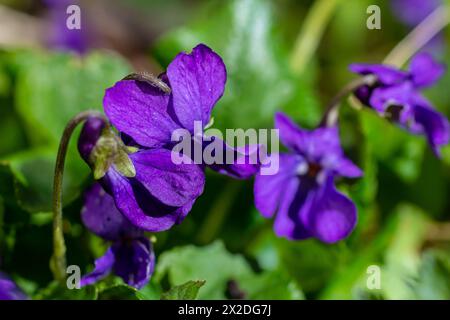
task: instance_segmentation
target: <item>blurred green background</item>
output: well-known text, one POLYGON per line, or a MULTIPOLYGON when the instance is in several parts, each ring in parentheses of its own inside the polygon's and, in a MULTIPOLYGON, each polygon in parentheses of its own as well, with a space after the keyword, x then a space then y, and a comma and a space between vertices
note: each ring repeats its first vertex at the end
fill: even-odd
MULTIPOLYGON (((435 158, 422 137, 412 136, 365 110, 357 111, 344 104, 341 117, 341 139, 346 152, 365 172, 365 177, 356 181, 341 181, 339 188, 349 194, 358 206, 359 223, 348 240, 330 246, 314 240, 294 242, 275 237, 271 222, 262 218, 253 205, 252 181, 235 181, 208 171, 205 191, 182 224, 156 236, 157 270, 149 285, 137 293, 114 277, 99 284, 94 293, 91 289, 62 292, 55 288, 48 265, 51 249, 51 190, 57 145, 66 122, 78 112, 88 109, 101 109, 104 90, 134 70, 160 73, 179 51, 188 51, 198 43, 205 43, 221 55, 227 67, 228 79, 225 95, 214 108, 215 128, 272 128, 274 111, 283 110, 304 127, 311 128, 318 123, 325 105, 341 87, 355 77, 348 70, 348 64, 356 62, 381 62, 389 52, 410 30, 397 19, 386 0, 329 0, 313 1, 273 0, 183 1, 179 0, 81 1, 83 30, 89 36, 88 52, 81 55, 54 50, 46 45, 52 26, 46 1, 0 0, 0 269, 11 275, 30 296, 40 299, 62 298, 75 299, 154 299, 169 288, 193 280, 207 280, 199 292, 199 298, 216 299, 234 297, 229 289, 231 281, 250 299, 450 299, 450 147, 444 148, 442 160, 435 158), (366 29, 366 7, 375 3, 381 7, 381 30, 366 29), (381 289, 367 289, 368 269, 371 264, 381 267, 381 289), (296 52, 296 43, 305 33, 314 45, 309 55, 296 52), (308 20, 320 4, 312 23, 308 20)), ((78 155, 72 142, 64 176, 65 228, 69 264, 78 264, 84 272, 91 270, 94 259, 104 252, 106 244, 83 227, 80 220, 83 190, 92 183, 88 168, 78 155)), ((440 111, 450 117, 450 77, 449 73, 425 94, 440 111)), ((449 65, 449 32, 446 28, 437 58, 449 65)))

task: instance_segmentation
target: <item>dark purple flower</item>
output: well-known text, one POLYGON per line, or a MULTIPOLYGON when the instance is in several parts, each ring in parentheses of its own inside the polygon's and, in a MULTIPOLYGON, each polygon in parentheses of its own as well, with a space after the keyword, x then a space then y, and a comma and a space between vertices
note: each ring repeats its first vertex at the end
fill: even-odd
POLYGON ((274 225, 275 233, 279 236, 297 240, 313 237, 327 243, 334 243, 348 236, 354 228, 357 219, 356 208, 352 201, 335 189, 334 178, 340 176, 354 178, 362 175, 362 171, 348 159, 344 155, 340 145, 339 136, 337 127, 322 127, 309 131, 300 128, 285 115, 278 112, 275 117, 275 126, 279 131, 281 141, 291 152, 279 155, 279 171, 274 175, 256 175, 254 190, 255 205, 264 217, 269 218, 276 214, 274 225))
POLYGON ((449 141, 449 123, 445 116, 434 110, 430 103, 420 94, 420 90, 433 84, 442 76, 445 71, 445 66, 434 61, 431 55, 424 53, 420 53, 414 57, 411 62, 409 71, 402 71, 390 66, 377 64, 354 64, 350 66, 350 70, 361 75, 375 75, 377 80, 374 85, 360 87, 355 93, 359 100, 364 104, 372 108, 382 116, 398 124, 412 133, 425 135, 434 152, 438 155, 441 146, 446 145, 449 141))
MULTIPOLYGON (((205 45, 201 44, 195 47, 190 54, 180 52, 169 65, 166 72, 159 76, 157 81, 164 83, 167 90, 157 84, 144 81, 128 80, 119 81, 111 88, 107 90, 104 99, 104 109, 107 116, 113 125, 134 144, 144 148, 153 149, 157 148, 172 149, 174 142, 171 138, 175 130, 184 129, 190 133, 193 138, 192 144, 202 144, 201 149, 205 148, 212 141, 200 141, 204 138, 203 130, 210 122, 213 108, 224 92, 227 77, 226 68, 220 56, 205 45), (201 122, 201 132, 195 131, 195 122, 201 122)), ((243 179, 250 177, 258 171, 259 166, 248 161, 242 163, 209 165, 211 169, 230 176, 243 179)), ((234 153, 234 159, 241 157, 249 158, 260 150, 257 146, 236 148, 231 148, 224 144, 224 158, 228 152, 234 153)))
POLYGON ((89 285, 105 277, 112 271, 119 276, 129 285, 140 289, 148 282, 154 270, 155 258, 151 243, 144 235, 143 230, 139 229, 132 224, 119 212, 114 203, 114 199, 104 191, 99 183, 95 183, 85 194, 85 202, 82 211, 82 221, 89 230, 101 237, 113 243, 104 255, 96 260, 94 270, 81 278, 81 286, 89 285))
MULTIPOLYGON (((136 173, 133 177, 123 175, 115 164, 110 166, 101 182, 107 192, 114 197, 117 208, 135 225, 145 230, 154 232, 166 230, 183 220, 190 210, 196 199, 203 191, 205 180, 204 169, 205 163, 193 163, 188 155, 178 155, 187 160, 179 164, 173 162, 172 157, 179 152, 173 151, 172 132, 181 128, 192 134, 192 144, 200 143, 201 149, 207 146, 209 142, 203 143, 203 128, 210 122, 211 112, 215 104, 223 94, 226 80, 226 70, 221 58, 205 45, 197 45, 190 54, 180 53, 168 67, 167 73, 152 81, 142 80, 123 80, 118 82, 111 88, 107 89, 104 99, 104 109, 107 116, 127 144, 137 147, 138 151, 128 155, 136 173), (194 121, 202 121, 201 132, 194 132, 194 121)), ((101 119, 91 118, 84 126, 79 141, 79 152, 88 163, 92 163, 92 153, 104 127, 101 119)), ((219 164, 210 166, 213 170, 239 178, 246 178, 256 173, 258 169, 258 165, 245 161, 242 165, 237 163, 226 165, 219 164)), ((243 150, 227 148, 227 152, 233 152, 239 157, 248 157, 254 149, 248 147, 243 150)))
POLYGON ((28 298, 22 290, 4 273, 0 271, 0 300, 28 300, 28 298))
POLYGON ((86 53, 89 47, 89 36, 87 31, 88 29, 84 20, 84 16, 80 16, 81 24, 81 29, 69 29, 67 26, 67 21, 70 15, 67 11, 68 7, 72 5, 77 5, 80 7, 80 0, 44 0, 49 9, 49 32, 48 45, 52 48, 63 51, 68 51, 80 54, 86 53))

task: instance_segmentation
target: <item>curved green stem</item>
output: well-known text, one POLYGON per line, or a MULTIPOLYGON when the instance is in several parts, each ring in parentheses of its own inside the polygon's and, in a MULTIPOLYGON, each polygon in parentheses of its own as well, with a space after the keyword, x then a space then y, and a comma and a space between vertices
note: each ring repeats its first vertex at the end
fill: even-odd
POLYGON ((301 74, 317 47, 321 39, 326 26, 328 23, 337 5, 342 0, 316 0, 307 15, 301 30, 295 42, 294 48, 290 60, 290 64, 293 71, 297 74, 301 74))
POLYGON ((324 114, 321 121, 320 126, 325 126, 329 127, 337 124, 339 107, 342 100, 347 96, 351 94, 358 88, 364 85, 369 85, 373 84, 376 80, 375 76, 371 75, 368 75, 363 77, 357 78, 351 81, 338 92, 332 99, 328 105, 324 114))
POLYGON ((60 141, 55 167, 53 185, 53 197, 52 201, 53 219, 53 254, 50 261, 50 265, 54 278, 63 285, 66 277, 66 249, 63 232, 63 219, 62 208, 63 204, 62 200, 63 184, 63 175, 66 155, 71 136, 77 126, 86 120, 91 117, 100 117, 105 119, 105 123, 108 123, 103 115, 97 111, 90 110, 79 113, 69 121, 65 128, 60 141))

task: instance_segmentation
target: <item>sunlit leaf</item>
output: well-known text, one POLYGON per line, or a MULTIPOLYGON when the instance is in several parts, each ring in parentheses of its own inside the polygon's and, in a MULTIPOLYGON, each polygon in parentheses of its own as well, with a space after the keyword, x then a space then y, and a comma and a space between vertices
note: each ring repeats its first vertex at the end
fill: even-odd
POLYGON ((224 245, 220 242, 216 242, 205 247, 186 246, 172 249, 163 253, 158 260, 156 272, 154 276, 156 282, 166 275, 168 276, 169 282, 172 286, 177 286, 193 279, 199 279, 207 281, 198 294, 200 299, 225 299, 226 285, 228 281, 233 279, 238 281, 244 277, 252 274, 250 267, 242 256, 238 255, 233 255, 226 251, 224 245))
POLYGON ((173 287, 168 291, 163 293, 161 296, 161 300, 194 300, 197 296, 200 289, 206 282, 201 280, 193 281, 191 280, 181 285, 173 287))
POLYGON ((139 291, 134 288, 124 284, 119 284, 99 290, 98 296, 98 300, 142 300, 142 296, 140 295, 139 291))
POLYGON ((436 300, 450 300, 450 257, 448 253, 449 252, 429 250, 423 254, 423 258, 417 282, 414 287, 414 291, 417 299, 436 300))

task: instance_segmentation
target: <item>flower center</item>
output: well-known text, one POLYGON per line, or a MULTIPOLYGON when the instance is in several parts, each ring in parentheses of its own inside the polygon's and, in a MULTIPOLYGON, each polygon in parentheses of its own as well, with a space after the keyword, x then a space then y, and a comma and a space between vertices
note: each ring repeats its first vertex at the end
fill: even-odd
POLYGON ((305 176, 315 179, 320 173, 323 167, 319 164, 310 162, 301 162, 303 163, 299 164, 296 171, 298 175, 305 176))
POLYGON ((402 105, 394 104, 390 104, 387 108, 385 112, 384 117, 388 120, 392 122, 399 122, 400 118, 400 115, 403 109, 403 107, 402 105))
POLYGON ((318 164, 314 163, 310 163, 309 166, 309 168, 307 172, 307 176, 311 177, 312 178, 316 178, 318 174, 319 174, 322 169, 322 166, 318 164))

